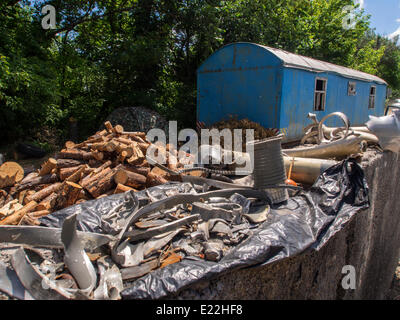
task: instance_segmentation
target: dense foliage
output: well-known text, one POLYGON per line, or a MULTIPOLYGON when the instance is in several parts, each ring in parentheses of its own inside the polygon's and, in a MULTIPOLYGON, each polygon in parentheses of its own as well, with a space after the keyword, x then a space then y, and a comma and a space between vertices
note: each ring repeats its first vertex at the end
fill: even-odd
POLYGON ((0 4, 0 138, 3 143, 27 136, 34 130, 44 126, 58 128, 66 133, 70 117, 77 119, 83 135, 93 131, 114 108, 130 106, 144 106, 158 111, 170 119, 177 119, 181 126, 193 126, 195 122, 196 94, 196 69, 212 53, 225 44, 238 41, 254 42, 279 48, 375 74, 387 80, 396 94, 400 91, 400 48, 396 43, 373 33, 369 28, 369 17, 359 10, 356 14, 354 28, 343 28, 343 21, 347 13, 343 10, 343 6, 353 4, 353 0, 173 0, 69 0, 27 1, 3 0, 0 4), (44 30, 40 24, 43 17, 41 10, 46 3, 56 7, 57 19, 56 29, 44 30))

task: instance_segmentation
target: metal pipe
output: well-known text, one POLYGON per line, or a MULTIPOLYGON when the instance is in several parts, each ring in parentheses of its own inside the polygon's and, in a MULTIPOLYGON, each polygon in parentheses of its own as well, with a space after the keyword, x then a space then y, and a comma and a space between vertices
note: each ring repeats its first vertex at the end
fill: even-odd
POLYGON ((285 168, 287 172, 294 158, 294 163, 292 168, 291 179, 296 182, 305 184, 312 185, 323 172, 329 168, 337 164, 337 161, 320 159, 314 159, 294 157, 284 157, 285 168))
POLYGON ((322 159, 337 158, 346 157, 352 154, 356 154, 362 152, 365 145, 366 140, 362 137, 350 136, 343 140, 335 141, 328 144, 324 144, 310 147, 303 147, 291 149, 284 149, 283 151, 284 155, 291 157, 314 158, 322 159))

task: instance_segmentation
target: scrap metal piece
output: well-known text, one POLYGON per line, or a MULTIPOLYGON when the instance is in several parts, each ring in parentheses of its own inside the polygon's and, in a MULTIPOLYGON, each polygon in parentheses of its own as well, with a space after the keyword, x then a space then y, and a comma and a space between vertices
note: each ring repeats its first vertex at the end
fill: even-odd
POLYGON ((99 269, 100 277, 99 285, 94 292, 94 299, 99 300, 120 300, 121 298, 120 293, 123 289, 123 284, 121 274, 119 269, 113 262, 109 257, 103 257, 97 260, 97 264, 99 269))
POLYGON ((125 280, 131 280, 139 278, 149 273, 153 270, 159 267, 159 263, 158 259, 155 259, 140 265, 122 269, 121 270, 122 279, 125 280))
POLYGON ((250 213, 244 214, 245 217, 248 218, 251 223, 257 223, 255 224, 261 223, 267 220, 267 217, 270 212, 271 209, 269 205, 266 205, 257 210, 250 213))
POLYGON ((167 232, 172 231, 178 228, 199 220, 200 216, 195 214, 166 224, 153 228, 143 231, 133 230, 135 231, 128 231, 125 236, 130 238, 130 241, 146 240, 158 235, 163 234, 167 232))
POLYGON ((136 227, 140 229, 147 229, 161 226, 167 224, 168 222, 164 220, 150 220, 148 221, 140 221, 136 223, 135 224, 136 227))
POLYGON ((209 241, 211 242, 206 242, 204 245, 204 249, 205 259, 210 261, 214 261, 216 262, 220 260, 222 258, 223 254, 223 243, 217 242, 213 242, 209 241))
MULTIPOLYGON (((61 249, 64 248, 61 238, 61 229, 57 228, 53 228, 33 226, 0 226, 0 242, 10 243, 38 247, 61 249)), ((112 236, 94 233, 78 231, 77 235, 85 250, 92 251, 101 246, 106 244, 115 239, 112 236)))
POLYGON ((209 220, 208 223, 209 232, 212 233, 224 234, 230 237, 233 237, 233 233, 227 222, 227 221, 220 219, 211 219, 213 220, 209 220))
POLYGON ((19 279, 23 285, 36 300, 60 300, 82 298, 78 291, 70 292, 65 289, 58 286, 55 282, 44 275, 33 265, 32 265, 23 248, 20 248, 15 252, 11 258, 12 265, 19 279))
POLYGON ((148 257, 154 252, 160 249, 166 245, 177 235, 186 230, 183 228, 181 228, 174 231, 167 233, 155 236, 144 244, 143 248, 144 258, 148 257))
POLYGON ((350 136, 345 139, 332 142, 327 144, 314 146, 310 147, 303 147, 291 149, 284 149, 283 151, 284 155, 291 157, 314 158, 320 159, 324 159, 346 157, 352 154, 358 153, 362 151, 362 143, 366 140, 362 137, 350 136))
POLYGON ((400 151, 400 110, 393 110, 393 114, 389 115, 390 116, 378 117, 370 116, 370 120, 366 124, 369 130, 371 131, 378 137, 380 146, 385 150, 388 150, 397 153, 400 151))
POLYGON ((0 261, 0 291, 3 292, 12 297, 21 300, 35 300, 35 298, 25 289, 23 285, 20 281, 15 271, 7 267, 4 263, 0 261))
POLYGON ((96 272, 89 258, 85 252, 84 247, 78 236, 76 227, 77 223, 77 214, 73 214, 65 219, 63 224, 61 238, 65 248, 64 262, 76 280, 81 290, 89 296, 96 284, 97 277, 96 272))
POLYGON ((199 202, 194 202, 192 205, 192 214, 200 214, 202 221, 207 221, 211 219, 222 219, 228 221, 234 221, 241 213, 242 208, 240 205, 233 203, 228 203, 232 207, 228 209, 223 206, 228 204, 222 204, 219 203, 211 205, 205 203, 199 202))
POLYGON ((203 186, 204 185, 221 189, 226 189, 245 188, 251 189, 253 188, 247 186, 230 183, 211 179, 208 179, 200 177, 190 176, 184 176, 186 175, 182 176, 182 182, 188 182, 199 185, 203 186))
POLYGON ((143 250, 144 242, 134 245, 129 244, 130 239, 128 238, 123 242, 114 250, 112 250, 112 256, 113 260, 123 267, 131 267, 136 266, 142 263, 144 259, 144 252, 143 250))
POLYGON ((206 200, 213 197, 229 197, 236 193, 240 194, 246 197, 250 197, 257 198, 269 201, 268 195, 265 191, 246 188, 241 188, 235 189, 213 191, 205 193, 195 194, 180 194, 164 199, 158 201, 147 205, 139 209, 134 211, 129 218, 127 218, 125 225, 120 232, 118 236, 118 241, 116 241, 113 247, 113 251, 117 250, 117 249, 125 234, 128 229, 132 224, 136 222, 142 217, 150 214, 160 210, 164 210, 172 208, 180 204, 190 204, 197 201, 200 201, 201 199, 206 200))

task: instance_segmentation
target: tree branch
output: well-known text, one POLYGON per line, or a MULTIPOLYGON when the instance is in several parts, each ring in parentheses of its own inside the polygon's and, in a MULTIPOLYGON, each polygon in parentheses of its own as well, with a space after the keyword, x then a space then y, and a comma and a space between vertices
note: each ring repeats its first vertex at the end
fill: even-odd
MULTIPOLYGON (((99 15, 95 15, 89 16, 90 11, 91 12, 92 8, 89 8, 91 9, 87 12, 81 17, 75 21, 70 23, 67 25, 58 29, 50 31, 47 35, 51 38, 55 37, 57 34, 66 31, 71 31, 73 30, 79 25, 86 22, 90 22, 98 20, 103 18, 108 14, 106 13, 99 15)), ((112 13, 120 13, 124 12, 129 11, 135 8, 137 6, 131 6, 133 7, 122 8, 115 11, 112 13)))

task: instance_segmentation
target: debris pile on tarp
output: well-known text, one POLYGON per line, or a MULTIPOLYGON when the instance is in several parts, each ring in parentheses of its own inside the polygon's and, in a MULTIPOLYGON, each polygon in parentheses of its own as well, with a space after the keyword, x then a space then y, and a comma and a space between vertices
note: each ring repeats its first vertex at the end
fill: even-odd
MULTIPOLYGON (((85 201, 131 190, 135 191, 162 184, 179 179, 179 176, 172 176, 168 173, 148 163, 146 159, 146 152, 151 144, 146 139, 146 134, 142 132, 125 132, 123 127, 119 125, 113 127, 110 122, 105 122, 106 129, 98 132, 82 143, 76 144, 70 141, 66 142, 65 148, 58 153, 55 158, 49 158, 37 172, 33 172, 24 177, 23 169, 15 162, 6 162, 0 168, 0 225, 15 225, 20 224, 37 225, 37 219, 50 213, 85 201)), ((159 145, 158 150, 165 153, 168 168, 174 170, 185 167, 182 163, 176 161, 177 151, 170 149, 168 144, 163 150, 159 145)), ((191 163, 194 159, 187 155, 187 163, 191 163)))
POLYGON ((40 219, 41 226, 0 226, 0 242, 22 246, 11 256, 11 266, 0 265, 0 290, 19 299, 126 299, 142 299, 166 297, 175 294, 181 289, 202 280, 211 278, 228 271, 256 265, 265 264, 295 255, 311 247, 317 250, 337 232, 360 210, 368 208, 368 192, 362 169, 353 161, 345 161, 325 171, 308 193, 300 190, 286 202, 272 206, 268 192, 241 186, 225 188, 217 183, 190 183, 172 182, 137 192, 131 191, 85 202, 53 213, 40 219))

